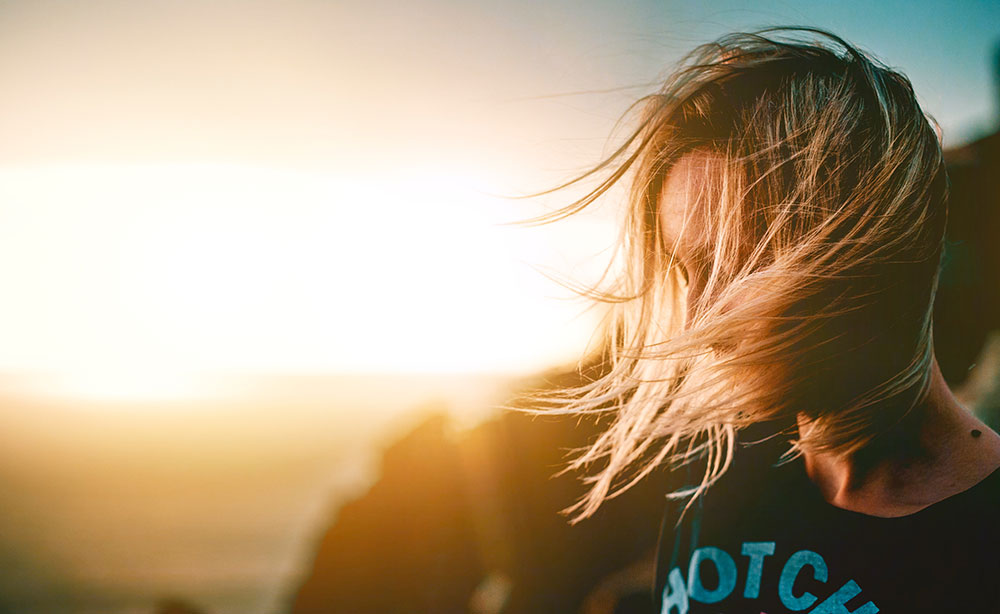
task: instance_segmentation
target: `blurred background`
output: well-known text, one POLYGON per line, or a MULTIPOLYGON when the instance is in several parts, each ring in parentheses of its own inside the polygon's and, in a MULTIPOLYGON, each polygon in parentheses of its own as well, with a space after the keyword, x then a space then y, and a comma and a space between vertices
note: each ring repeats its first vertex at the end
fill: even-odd
POLYGON ((507 225, 569 203, 573 190, 527 201, 509 198, 553 187, 591 165, 613 146, 616 120, 690 49, 726 32, 776 24, 818 25, 859 44, 909 75, 925 108, 941 124, 954 186, 948 253, 937 312, 936 341, 945 373, 970 405, 995 424, 1000 404, 1000 262, 997 212, 1000 4, 990 1, 707 2, 231 0, 5 0, 0 3, 0 548, 0 613, 266 614, 320 612, 649 612, 648 579, 662 501, 655 478, 572 529, 558 513, 583 492, 573 475, 553 479, 569 448, 586 443, 596 425, 497 412, 523 387, 566 383, 604 315, 555 281, 594 282, 604 269, 617 235, 615 200, 556 225, 530 228, 507 225))

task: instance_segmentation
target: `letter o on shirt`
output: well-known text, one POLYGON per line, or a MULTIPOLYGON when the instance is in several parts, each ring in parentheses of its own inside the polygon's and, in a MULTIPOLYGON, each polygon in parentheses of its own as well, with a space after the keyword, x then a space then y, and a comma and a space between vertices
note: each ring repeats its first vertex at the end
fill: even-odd
POLYGON ((703 547, 694 552, 690 560, 688 575, 688 594, 694 600, 704 603, 716 603, 728 597, 735 587, 737 580, 737 571, 735 561, 727 552, 715 547, 703 547), (718 586, 711 590, 706 589, 701 579, 700 572, 702 561, 706 562, 710 561, 716 568, 719 580, 718 586))

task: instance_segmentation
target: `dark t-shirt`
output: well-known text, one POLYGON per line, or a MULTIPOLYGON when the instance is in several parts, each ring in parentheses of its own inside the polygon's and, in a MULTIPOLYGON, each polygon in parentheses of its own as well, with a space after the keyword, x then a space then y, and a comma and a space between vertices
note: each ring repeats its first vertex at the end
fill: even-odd
POLYGON ((1000 613, 1000 469, 971 488, 904 518, 879 518, 841 509, 827 503, 806 474, 801 459, 776 467, 767 454, 741 452, 733 468, 684 514, 681 524, 675 527, 681 505, 668 505, 658 556, 657 595, 661 614, 780 614, 799 611, 814 614, 1000 613))

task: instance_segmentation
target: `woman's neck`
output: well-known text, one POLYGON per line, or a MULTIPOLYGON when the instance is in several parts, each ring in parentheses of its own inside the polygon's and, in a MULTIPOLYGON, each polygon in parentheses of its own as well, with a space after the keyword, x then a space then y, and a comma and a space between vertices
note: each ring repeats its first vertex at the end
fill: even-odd
POLYGON ((911 451, 901 455, 899 445, 880 450, 876 444, 865 449, 862 462, 858 456, 841 456, 820 452, 803 452, 806 471, 827 502, 837 507, 878 517, 897 517, 909 515, 972 487, 1000 466, 1000 435, 991 430, 958 402, 945 382, 935 361, 932 367, 930 387, 926 398, 913 412, 913 426, 903 437, 908 438, 903 448, 911 451))

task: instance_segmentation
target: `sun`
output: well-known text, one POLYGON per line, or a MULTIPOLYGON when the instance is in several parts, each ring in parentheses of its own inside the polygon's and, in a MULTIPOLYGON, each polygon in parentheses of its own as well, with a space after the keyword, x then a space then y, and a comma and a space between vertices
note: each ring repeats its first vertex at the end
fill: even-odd
POLYGON ((7 297, 0 309, 0 371, 51 373, 50 388, 81 397, 106 399, 173 398, 200 394, 195 374, 209 372, 284 373, 527 373, 578 357, 600 315, 588 312, 536 269, 565 258, 567 245, 606 245, 600 225, 579 226, 574 234, 527 231, 500 224, 525 212, 512 210, 510 202, 487 196, 471 170, 425 171, 390 177, 346 177, 325 173, 228 165, 48 166, 0 170, 0 279, 7 297))

